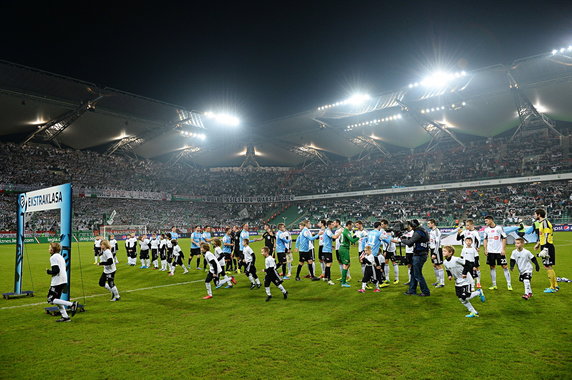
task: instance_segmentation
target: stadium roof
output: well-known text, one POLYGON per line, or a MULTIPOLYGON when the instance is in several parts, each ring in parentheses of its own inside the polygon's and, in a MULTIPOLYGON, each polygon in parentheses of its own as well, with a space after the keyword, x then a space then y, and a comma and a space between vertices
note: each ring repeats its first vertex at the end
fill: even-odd
POLYGON ((298 147, 310 147, 330 157, 351 158, 363 152, 363 146, 355 142, 356 136, 365 136, 391 150, 397 147, 414 148, 428 143, 430 137, 415 118, 403 109, 403 103, 411 111, 442 124, 460 136, 494 136, 520 125, 508 73, 513 77, 521 91, 541 112, 559 124, 572 121, 572 48, 554 53, 521 59, 509 66, 497 65, 456 75, 442 74, 435 78, 422 79, 398 89, 357 102, 339 102, 328 107, 322 106, 294 115, 270 121, 259 126, 223 127, 205 117, 204 113, 109 88, 7 62, 0 60, 0 135, 3 140, 22 141, 41 126, 94 100, 96 104, 78 117, 56 137, 60 144, 76 149, 92 149, 104 151, 125 136, 145 137, 143 143, 133 148, 136 154, 145 158, 167 158, 187 147, 200 147, 199 151, 192 153, 193 161, 202 166, 238 166, 244 161, 247 144, 254 144, 258 164, 266 166, 288 166, 300 164, 306 159, 298 147), (193 133, 200 129, 207 137, 204 141, 181 134, 182 129, 193 133), (184 123, 190 114, 198 115, 199 119, 192 123, 184 123))

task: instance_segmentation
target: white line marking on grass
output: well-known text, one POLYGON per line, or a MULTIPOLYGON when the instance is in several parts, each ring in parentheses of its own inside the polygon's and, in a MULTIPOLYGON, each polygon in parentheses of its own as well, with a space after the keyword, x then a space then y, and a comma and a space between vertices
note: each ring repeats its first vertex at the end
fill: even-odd
MULTIPOLYGON (((140 291, 149 290, 173 286, 190 284, 193 283, 204 282, 204 280, 197 280, 193 281, 189 281, 171 284, 160 285, 156 286, 140 288, 136 289, 126 290, 121 291, 121 293, 128 293, 140 291)), ((39 302, 41 303, 36 303, 20 305, 4 307, 1 307, 0 310, 20 308, 32 306, 46 305, 48 302, 39 302)), ((91 298, 103 296, 109 296, 109 293, 103 293, 99 294, 96 294, 83 297, 75 297, 71 300, 80 300, 84 298, 91 298)))

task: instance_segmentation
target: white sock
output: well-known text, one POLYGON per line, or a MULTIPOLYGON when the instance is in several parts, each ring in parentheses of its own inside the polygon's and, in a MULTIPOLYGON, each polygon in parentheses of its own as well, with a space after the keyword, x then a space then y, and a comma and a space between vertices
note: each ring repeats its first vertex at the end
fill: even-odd
POLYGON ((270 287, 265 287, 266 294, 269 296, 271 296, 271 294, 270 287))
POLYGON ((158 264, 157 260, 154 260, 153 263, 154 268, 158 268, 158 264))
POLYGON ((347 272, 347 277, 351 277, 350 270, 348 267, 347 272))
POLYGON ((94 255, 94 262, 98 262, 98 255, 94 255))
POLYGON ((408 268, 408 282, 411 282, 411 268, 408 268))
POLYGON ((182 265, 182 267, 184 271, 184 273, 188 273, 189 272, 187 268, 185 267, 187 266, 182 265))
POLYGON ((433 267, 435 276, 436 278, 436 282, 439 283, 439 270, 435 267, 433 267))
POLYGON ((292 265, 291 262, 288 262, 287 264, 288 274, 291 274, 292 265))
POLYGON ((223 279, 219 282, 219 286, 220 286, 231 281, 231 277, 230 279, 226 274, 223 279))
POLYGON ((208 295, 211 296, 212 296, 212 292, 211 285, 210 283, 205 283, 205 284, 207 291, 208 295))
POLYGON ((477 284, 480 284, 480 278, 481 274, 480 270, 477 270, 476 273, 476 280, 477 284))
POLYGON ((362 282, 362 290, 365 290, 366 288, 367 283, 362 282))
POLYGON ((444 269, 439 269, 440 285, 444 285, 444 269))
POLYGON ((399 279, 399 267, 397 263, 395 263, 393 264, 395 279, 395 281, 398 281, 399 279))
POLYGON ((478 296, 480 296, 480 292, 478 291, 474 291, 470 293, 472 294, 467 298, 465 299, 468 301, 478 296))
POLYGON ((492 286, 497 286, 496 279, 496 269, 491 269, 491 273, 490 271, 491 276, 492 286))
POLYGON ((112 292, 111 287, 106 283, 105 282, 104 288, 109 291, 112 292))
POLYGON ((251 284, 255 284, 255 282, 253 276, 249 274, 248 277, 251 283, 251 284))
POLYGON ((283 291, 282 292, 282 293, 286 293, 286 289, 284 288, 282 284, 278 285, 279 290, 283 291))
POLYGON ((60 299, 54 299, 53 302, 53 304, 65 306, 71 306, 74 304, 71 302, 60 299))
POLYGON ((313 262, 312 265, 312 274, 313 272, 315 276, 316 273, 315 268, 315 262, 313 262))
POLYGON ((385 276, 386 280, 389 280, 389 271, 390 269, 389 264, 386 263, 384 266, 385 276))
POLYGON ((259 278, 256 278, 255 281, 256 284, 259 285, 261 284, 259 278))
POLYGON ((505 268, 504 270, 504 274, 507 284, 507 286, 511 286, 511 277, 510 272, 508 268, 505 268))
POLYGON ((120 296, 118 290, 116 286, 114 286, 111 290, 112 294, 116 297, 114 298, 119 298, 120 296))
POLYGON ((463 300, 459 298, 462 304, 467 308, 470 313, 472 313, 476 314, 477 312, 472 305, 468 300, 463 300))
POLYGON ((525 294, 531 294, 532 292, 530 280, 526 279, 524 279, 523 282, 524 284, 525 294))
POLYGON ((324 274, 325 272, 325 268, 326 266, 324 262, 320 262, 322 272, 320 273, 324 274))

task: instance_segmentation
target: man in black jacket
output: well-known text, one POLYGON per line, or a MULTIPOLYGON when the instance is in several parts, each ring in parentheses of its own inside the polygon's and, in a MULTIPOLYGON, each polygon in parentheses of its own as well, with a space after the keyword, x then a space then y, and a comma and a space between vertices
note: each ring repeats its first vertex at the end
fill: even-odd
POLYGON ((416 219, 407 222, 414 231, 413 235, 409 238, 404 238, 400 241, 406 245, 414 248, 412 262, 411 272, 412 272, 410 285, 408 291, 403 294, 409 295, 417 295, 417 285, 418 283, 422 293, 418 294, 420 296, 430 296, 430 291, 424 278, 422 272, 423 266, 427 259, 429 248, 429 235, 420 225, 419 221, 416 219))

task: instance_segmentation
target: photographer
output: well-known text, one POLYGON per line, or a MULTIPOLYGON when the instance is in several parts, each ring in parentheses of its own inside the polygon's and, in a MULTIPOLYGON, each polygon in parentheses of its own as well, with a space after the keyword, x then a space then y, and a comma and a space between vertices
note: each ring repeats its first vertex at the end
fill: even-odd
POLYGON ((416 295, 417 285, 418 283, 422 293, 418 296, 430 296, 430 292, 422 273, 423 266, 427 259, 429 247, 428 249, 429 236, 427 232, 421 227, 419 222, 416 218, 412 220, 407 222, 409 226, 413 229, 413 235, 409 238, 402 238, 401 242, 409 247, 413 247, 413 251, 410 286, 408 291, 403 294, 408 295, 416 295))

